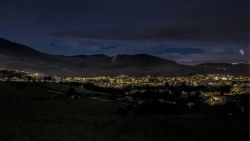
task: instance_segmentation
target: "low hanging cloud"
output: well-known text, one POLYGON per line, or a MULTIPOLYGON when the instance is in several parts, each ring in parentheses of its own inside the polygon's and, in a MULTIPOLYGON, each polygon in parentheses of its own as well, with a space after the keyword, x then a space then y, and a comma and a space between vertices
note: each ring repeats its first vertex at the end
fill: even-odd
POLYGON ((62 31, 54 33, 50 33, 54 36, 59 37, 69 37, 93 39, 116 40, 122 40, 145 41, 180 41, 184 40, 189 41, 205 41, 209 42, 228 41, 244 42, 248 41, 248 24, 243 24, 241 25, 199 25, 181 26, 171 27, 137 28, 126 28, 126 27, 118 29, 113 28, 111 29, 84 29, 74 30, 62 31))
POLYGON ((106 50, 111 50, 117 48, 116 46, 102 46, 100 47, 99 48, 99 49, 106 50))
POLYGON ((206 51, 202 48, 198 48, 182 47, 166 47, 168 46, 163 44, 161 45, 154 46, 149 49, 151 53, 160 54, 177 54, 182 55, 197 54, 204 54, 205 52, 206 51))

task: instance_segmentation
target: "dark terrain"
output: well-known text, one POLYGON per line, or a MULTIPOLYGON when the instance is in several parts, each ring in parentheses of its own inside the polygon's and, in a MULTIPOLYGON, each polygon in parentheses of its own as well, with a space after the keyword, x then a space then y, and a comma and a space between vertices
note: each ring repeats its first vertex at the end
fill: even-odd
MULTIPOLYGON (((231 116, 224 113, 211 112, 207 111, 193 111, 190 113, 159 115, 140 115, 133 113, 129 113, 126 115, 117 114, 117 109, 125 107, 125 105, 108 101, 102 101, 90 99, 87 97, 83 97, 79 100, 54 100, 50 97, 55 94, 44 89, 39 88, 40 83, 27 83, 5 82, 0 82, 0 97, 28 97, 32 99, 12 100, 0 99, 0 137, 2 141, 59 141, 81 141, 85 140, 90 141, 138 141, 201 141, 199 140, 207 141, 236 140, 247 141, 249 136, 249 126, 248 116, 237 114, 231 116)), ((57 89, 64 89, 65 86, 61 86, 57 84, 50 84, 57 89)), ((79 93, 84 94, 84 91, 79 93)))
POLYGON ((92 55, 67 56, 51 55, 40 52, 26 46, 11 42, 7 40, 0 38, 0 68, 11 69, 15 69, 38 72, 60 75, 83 76, 97 76, 103 75, 114 76, 123 74, 139 76, 140 75, 149 75, 168 76, 185 75, 213 73, 227 74, 238 75, 243 75, 248 76, 249 72, 249 64, 245 64, 243 63, 234 65, 225 63, 224 64, 220 63, 221 64, 212 63, 202 64, 195 66, 188 66, 179 64, 173 61, 160 58, 152 56, 146 54, 126 55, 118 55, 114 57, 110 57, 102 54, 92 55))

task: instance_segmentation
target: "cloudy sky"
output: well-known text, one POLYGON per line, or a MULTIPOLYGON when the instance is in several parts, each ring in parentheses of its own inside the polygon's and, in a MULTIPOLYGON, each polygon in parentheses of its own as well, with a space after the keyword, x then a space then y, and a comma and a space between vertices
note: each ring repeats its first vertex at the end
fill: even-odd
POLYGON ((186 64, 195 64, 203 62, 232 62, 245 61, 249 60, 249 0, 6 0, 0 2, 0 37, 24 44, 44 52, 52 54, 74 55, 85 54, 106 54, 112 56, 118 54, 133 54, 144 53, 175 60, 178 62, 186 64))

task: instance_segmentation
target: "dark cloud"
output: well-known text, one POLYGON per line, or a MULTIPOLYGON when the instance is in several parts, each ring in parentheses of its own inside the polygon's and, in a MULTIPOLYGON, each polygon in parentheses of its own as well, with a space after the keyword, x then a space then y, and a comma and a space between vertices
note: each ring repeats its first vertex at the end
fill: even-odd
POLYGON ((96 39, 122 40, 128 40, 151 41, 158 41, 181 40, 204 41, 248 41, 249 37, 248 32, 249 29, 248 24, 243 24, 241 25, 208 25, 200 26, 202 25, 192 26, 173 27, 169 28, 155 28, 139 29, 141 28, 133 29, 125 29, 127 28, 121 29, 85 29, 77 30, 65 31, 54 33, 51 35, 62 37, 70 37, 96 39))
POLYGON ((142 53, 140 52, 153 53, 157 56, 162 56, 163 53, 174 54, 180 54, 179 60, 184 60, 180 57, 189 57, 188 60, 203 59, 211 59, 213 55, 218 55, 217 60, 238 59, 243 59, 248 60, 247 56, 239 56, 239 49, 247 50, 249 46, 249 0, 118 0, 27 0, 2 0, 0 3, 0 37, 23 43, 40 50, 48 53, 63 54, 108 53, 112 54, 123 53, 142 53), (234 52, 238 52, 235 56, 231 56, 234 52))
POLYGON ((100 49, 107 50, 118 48, 115 46, 101 46, 100 49))
POLYGON ((50 43, 51 48, 52 47, 56 47, 57 45, 54 43, 50 43))
POLYGON ((185 47, 187 48, 179 47, 168 47, 165 45, 160 45, 156 46, 150 48, 151 53, 158 54, 177 54, 182 55, 197 54, 204 54, 205 52, 205 50, 201 48, 191 48, 185 47))
POLYGON ((204 41, 233 41, 231 40, 240 41, 248 41, 249 38, 248 33, 248 29, 249 31, 248 25, 224 25, 223 26, 219 25, 211 25, 199 26, 201 25, 185 27, 187 26, 180 27, 176 27, 168 29, 155 29, 151 30, 150 34, 146 35, 145 37, 149 39, 162 40, 183 40, 204 41))

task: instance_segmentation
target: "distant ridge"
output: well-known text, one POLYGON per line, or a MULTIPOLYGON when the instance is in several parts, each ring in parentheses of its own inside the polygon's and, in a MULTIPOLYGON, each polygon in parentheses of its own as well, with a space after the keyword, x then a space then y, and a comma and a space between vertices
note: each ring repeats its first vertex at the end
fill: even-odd
POLYGON ((0 53, 6 55, 10 55, 19 57, 22 56, 22 57, 27 55, 32 56, 36 56, 36 55, 40 56, 41 55, 46 55, 29 47, 19 44, 13 42, 0 38, 0 53))
POLYGON ((66 56, 60 55, 52 55, 40 52, 29 47, 0 38, 0 68, 18 69, 23 70, 40 72, 59 75, 80 76, 95 76, 104 75, 113 76, 122 74, 139 76, 142 75, 162 75, 166 76, 185 75, 199 74, 210 73, 216 73, 238 75, 243 75, 247 76, 249 72, 249 64, 240 64, 218 63, 209 63, 201 64, 194 66, 181 65, 172 60, 168 60, 146 54, 124 55, 118 55, 111 57, 103 54, 89 55, 66 56))

